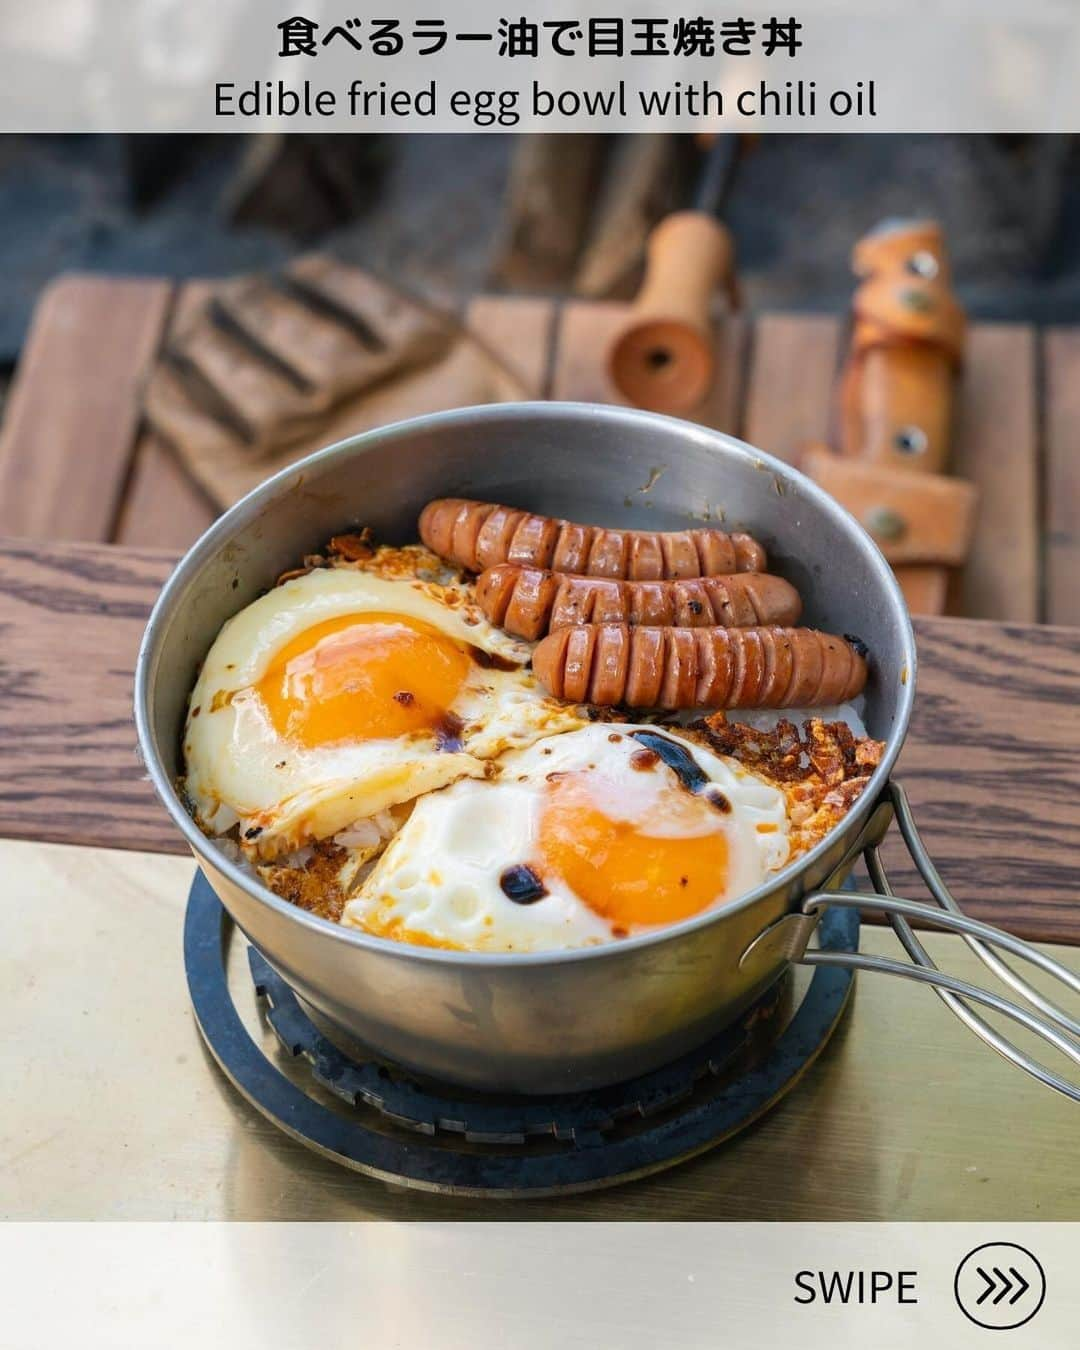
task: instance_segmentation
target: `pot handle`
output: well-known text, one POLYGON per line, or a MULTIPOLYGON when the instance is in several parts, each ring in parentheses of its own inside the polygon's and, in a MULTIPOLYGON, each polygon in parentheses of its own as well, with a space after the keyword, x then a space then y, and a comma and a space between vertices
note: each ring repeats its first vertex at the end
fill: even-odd
POLYGON ((970 1004, 979 1004, 1003 1014, 1048 1042, 1075 1064, 1080 1065, 1080 1023, 1050 1000, 998 955, 997 948, 1027 961, 1080 996, 1080 977, 1036 947, 998 929, 966 917, 942 880, 921 839, 904 788, 890 781, 882 797, 890 805, 910 855, 936 904, 924 904, 895 896, 875 843, 868 844, 863 854, 874 889, 873 893, 821 890, 804 897, 801 911, 811 917, 827 906, 844 906, 885 913, 912 963, 857 953, 805 950, 792 957, 801 964, 837 966, 894 975, 930 985, 964 1024, 999 1054, 1046 1085, 1072 1099, 1080 1102, 1080 1088, 1032 1058, 984 1019, 970 1004), (915 919, 961 936, 984 964, 1023 999, 1027 1006, 942 972, 930 957, 908 921, 915 919))

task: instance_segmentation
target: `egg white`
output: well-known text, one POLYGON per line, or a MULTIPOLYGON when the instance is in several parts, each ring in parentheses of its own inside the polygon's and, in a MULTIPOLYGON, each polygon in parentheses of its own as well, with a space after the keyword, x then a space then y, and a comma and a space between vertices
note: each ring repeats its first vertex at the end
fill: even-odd
MULTIPOLYGON (((676 779, 663 763, 647 774, 632 769, 629 757, 643 745, 631 733, 660 728, 598 722, 502 756, 496 779, 463 781, 421 799, 344 912, 341 922, 408 941, 479 951, 516 952, 578 948, 617 940, 613 925, 570 891, 559 877, 542 877, 549 894, 529 904, 514 903, 499 884, 505 870, 533 861, 549 774, 594 769, 612 789, 610 815, 623 819, 648 822, 650 835, 671 833, 661 815, 650 818, 651 797, 676 779)), ((665 729, 659 733, 683 746, 732 807, 722 820, 729 851, 728 883, 718 905, 748 891, 787 861, 789 850, 786 796, 735 762, 665 729)))
POLYGON ((546 697, 524 665, 532 648, 489 625, 463 589, 411 579, 388 579, 348 568, 318 569, 276 587, 226 622, 211 648, 191 696, 184 738, 185 790, 204 829, 218 835, 239 824, 241 840, 251 853, 268 859, 340 831, 383 810, 466 777, 483 777, 487 762, 505 750, 526 746, 538 738, 579 726, 582 719, 575 710, 546 697), (517 665, 507 669, 473 665, 450 709, 462 721, 461 750, 440 750, 435 733, 414 732, 400 738, 348 740, 311 748, 282 737, 253 689, 282 648, 307 630, 334 618, 369 610, 419 619, 457 641, 517 665))

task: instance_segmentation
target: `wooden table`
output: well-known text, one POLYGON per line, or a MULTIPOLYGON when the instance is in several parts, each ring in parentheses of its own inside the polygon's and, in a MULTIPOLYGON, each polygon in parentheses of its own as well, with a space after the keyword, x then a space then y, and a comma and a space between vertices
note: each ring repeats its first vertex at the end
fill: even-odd
MULTIPOLYGON (((1076 877, 1080 791, 1080 630, 1048 626, 1004 625, 949 619, 923 619, 917 625, 921 667, 914 725, 899 767, 932 850, 961 902, 974 914, 1036 940, 1080 942, 1080 907, 1076 877)), ((131 719, 131 672, 145 618, 176 556, 159 550, 13 540, 0 543, 0 631, 4 698, 0 700, 0 751, 6 770, 0 782, 0 836, 131 849, 181 852, 181 841, 138 769, 131 719)), ((897 880, 913 886, 911 872, 892 848, 897 880)))
MULTIPOLYGON (((184 549, 207 526, 215 511, 160 442, 141 430, 138 406, 140 386, 166 331, 206 297, 206 284, 69 275, 52 283, 37 309, 0 432, 0 534, 184 549)), ((1080 625, 1080 459, 1075 452, 1080 421, 1080 327, 1038 331, 1027 325, 977 324, 972 327, 961 391, 954 470, 978 484, 981 504, 973 552, 952 604, 965 617, 1080 625)), ((725 429, 784 459, 794 460, 807 442, 827 438, 835 374, 841 358, 842 322, 835 317, 783 314, 727 320, 716 330, 722 375, 699 415, 701 421, 725 429)), ((512 364, 535 397, 614 401, 602 364, 607 341, 626 313, 623 305, 484 297, 470 303, 466 318, 475 331, 512 364)))
MULTIPOLYGON (((183 984, 179 950, 182 910, 193 868, 176 835, 140 772, 131 720, 131 670, 146 614, 179 549, 210 517, 163 447, 137 432, 133 376, 98 398, 87 384, 88 342, 104 366, 118 345, 151 351, 171 304, 168 291, 133 282, 103 344, 68 305, 67 376, 85 398, 78 406, 24 376, 16 383, 0 456, 0 506, 8 531, 39 536, 0 542, 0 864, 7 884, 0 919, 8 1022, 0 1051, 0 1075, 18 1086, 0 1131, 0 1214, 11 1217, 446 1218, 1073 1218, 1080 1198, 1075 1162, 1076 1107, 1019 1075, 973 1040, 929 992, 871 977, 861 982, 852 1017, 807 1078, 771 1115, 727 1145, 674 1171, 614 1192, 510 1207, 402 1193, 337 1169, 277 1134, 223 1082, 198 1042, 183 984), (92 542, 67 542, 46 525, 63 508, 63 532, 92 542), (117 451, 108 462, 91 449, 107 442, 117 451)), ((899 769, 942 870, 966 909, 1034 940, 1063 944, 1057 955, 1075 966, 1080 933, 1076 859, 1080 794, 1080 629, 938 618, 917 623, 921 670, 915 721, 899 769)), ((774 450, 825 410, 806 365, 816 361, 824 390, 835 356, 835 332, 821 319, 760 320, 749 359, 728 368, 747 373, 738 425, 774 450), (798 369, 803 402, 796 417, 784 392, 798 369)), ((597 341, 611 309, 537 303, 512 310, 516 334, 531 313, 532 340, 560 327, 546 386, 558 394, 590 396, 589 367, 567 355, 597 341)), ((1001 452, 1013 488, 1025 475, 992 410, 1016 433, 1015 406, 988 385, 989 407, 970 411, 1001 452)), ((959 940, 932 935, 927 944, 942 965, 979 980, 982 970, 959 940)), ((978 340, 988 353, 1033 353, 1032 334, 994 328, 978 340)), ((1024 578, 1034 577, 1034 534, 1014 531, 999 541, 1024 578)), ((895 938, 880 928, 864 935, 868 950, 897 954, 895 938)), ((35 343, 62 341, 53 323, 36 331, 28 358, 32 375, 35 343)), ((894 845, 889 858, 898 883, 914 884, 894 845)), ((980 580, 1008 578, 996 559, 980 580)))

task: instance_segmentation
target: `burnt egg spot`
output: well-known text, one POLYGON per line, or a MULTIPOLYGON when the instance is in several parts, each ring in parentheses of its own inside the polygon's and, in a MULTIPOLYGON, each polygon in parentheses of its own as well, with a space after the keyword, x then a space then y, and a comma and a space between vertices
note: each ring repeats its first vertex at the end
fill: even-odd
POLYGON ((870 650, 866 643, 856 635, 848 634, 844 634, 844 639, 864 661, 870 656, 870 650))
POLYGON ((477 646, 469 644, 469 654, 476 665, 482 669, 492 669, 500 671, 512 671, 521 669, 520 664, 503 656, 488 652, 477 646))
POLYGON ((547 896, 549 892, 533 868, 526 864, 519 864, 505 869, 500 877, 500 886, 504 894, 514 903, 524 905, 532 904, 547 896))
POLYGON ((462 734, 464 727, 464 722, 457 714, 448 711, 442 714, 434 725, 436 747, 439 751, 450 752, 460 752, 463 748, 462 734))
POLYGON ((649 750, 654 752, 676 776, 686 790, 695 794, 701 793, 710 784, 708 777, 690 753, 681 745, 659 734, 648 731, 635 731, 630 735, 649 750))

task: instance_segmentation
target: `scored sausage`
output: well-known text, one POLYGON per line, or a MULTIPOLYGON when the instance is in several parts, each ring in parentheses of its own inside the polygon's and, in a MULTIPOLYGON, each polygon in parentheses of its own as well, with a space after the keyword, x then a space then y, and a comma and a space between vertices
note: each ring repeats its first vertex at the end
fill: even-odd
POLYGON ((782 578, 763 573, 745 573, 674 580, 635 581, 566 574, 515 564, 502 564, 483 571, 476 586, 477 599, 487 619, 514 635, 533 641, 548 632, 583 623, 627 623, 631 625, 694 627, 747 627, 763 625, 794 626, 801 613, 801 599, 796 589, 782 578))
POLYGON ((649 628, 618 624, 592 624, 560 629, 541 640, 533 654, 533 671, 550 695, 573 702, 660 709, 808 707, 846 702, 863 690, 867 675, 866 659, 853 642, 811 629, 771 627, 747 628, 649 628))
POLYGON ((670 533, 602 528, 577 524, 495 504, 455 498, 431 500, 419 516, 419 533, 424 545, 443 558, 473 573, 507 562, 583 575, 640 580, 673 579, 765 570, 766 556, 763 547, 748 534, 705 528, 670 533))

